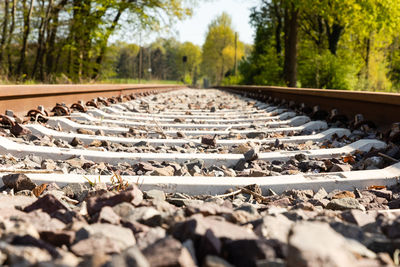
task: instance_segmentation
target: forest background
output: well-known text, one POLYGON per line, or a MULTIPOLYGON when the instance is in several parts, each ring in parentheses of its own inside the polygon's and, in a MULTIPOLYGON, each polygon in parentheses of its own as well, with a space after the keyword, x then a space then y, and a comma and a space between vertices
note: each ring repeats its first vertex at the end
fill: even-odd
POLYGON ((190 42, 180 43, 174 38, 159 38, 150 43, 110 41, 115 32, 127 32, 145 36, 146 32, 162 32, 171 29, 175 22, 189 17, 203 1, 188 0, 0 0, 0 78, 3 83, 66 83, 162 81, 179 82, 202 87, 204 79, 209 84, 248 84, 356 90, 387 91, 400 91, 400 6, 397 0, 260 0, 251 11, 250 21, 255 30, 254 44, 244 44, 236 33, 229 15, 224 13, 214 19, 209 25, 204 44, 200 47, 190 42))

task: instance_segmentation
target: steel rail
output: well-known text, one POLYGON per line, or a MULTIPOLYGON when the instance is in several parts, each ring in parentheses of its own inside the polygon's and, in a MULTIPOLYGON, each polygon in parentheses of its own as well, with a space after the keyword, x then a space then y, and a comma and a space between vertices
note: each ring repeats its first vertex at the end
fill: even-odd
POLYGON ((270 86, 232 86, 216 86, 215 88, 227 90, 252 97, 264 99, 267 97, 277 98, 281 100, 285 99, 288 102, 293 101, 297 104, 303 103, 311 107, 318 105, 323 110, 329 111, 332 109, 338 109, 340 114, 346 115, 351 120, 357 114, 363 114, 365 119, 372 121, 380 127, 385 128, 396 122, 400 122, 400 94, 379 92, 352 91, 324 89, 298 88, 293 88, 270 86))
POLYGON ((80 100, 87 101, 99 97, 106 97, 106 98, 145 92, 160 91, 158 92, 187 87, 183 85, 169 85, 149 84, 143 85, 121 84, 78 84, 76 85, 0 85, 0 112, 2 113, 8 109, 12 110, 17 114, 25 114, 27 110, 36 108, 39 104, 47 108, 52 108, 57 103, 62 102, 69 105, 80 100))

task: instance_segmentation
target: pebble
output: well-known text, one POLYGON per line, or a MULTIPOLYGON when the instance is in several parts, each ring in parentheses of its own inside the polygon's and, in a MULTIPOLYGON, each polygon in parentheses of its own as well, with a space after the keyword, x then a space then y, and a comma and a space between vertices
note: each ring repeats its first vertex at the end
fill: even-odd
POLYGON ((365 211, 365 207, 360 204, 357 199, 353 198, 341 198, 339 199, 334 199, 329 202, 326 207, 327 209, 338 210, 358 209, 364 211, 365 211))
POLYGON ((154 189, 152 190, 146 191, 145 194, 148 199, 153 199, 163 201, 166 199, 165 194, 163 191, 154 189))
POLYGON ((1 178, 5 186, 12 189, 16 192, 23 190, 30 190, 34 189, 37 185, 33 182, 32 183, 31 179, 24 174, 7 174, 9 175, 5 175, 1 178))

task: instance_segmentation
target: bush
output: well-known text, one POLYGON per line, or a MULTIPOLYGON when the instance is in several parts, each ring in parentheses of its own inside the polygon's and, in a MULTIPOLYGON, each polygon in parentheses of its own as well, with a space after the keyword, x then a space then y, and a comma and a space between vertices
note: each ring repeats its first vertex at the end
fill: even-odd
POLYGON ((226 77, 222 80, 221 85, 237 85, 242 83, 243 77, 240 73, 239 75, 234 76, 230 76, 226 77))
POLYGON ((298 72, 299 81, 302 87, 313 88, 335 89, 354 90, 358 79, 357 74, 358 73, 357 60, 351 59, 345 55, 336 56, 332 54, 328 50, 324 50, 321 54, 315 53, 315 51, 310 50, 306 50, 299 58, 299 67, 298 72))
POLYGON ((264 48, 267 50, 265 54, 255 54, 251 56, 248 60, 242 61, 239 65, 239 69, 243 76, 242 84, 246 84, 269 85, 284 85, 284 81, 282 79, 282 64, 275 51, 275 48, 271 46, 264 48))

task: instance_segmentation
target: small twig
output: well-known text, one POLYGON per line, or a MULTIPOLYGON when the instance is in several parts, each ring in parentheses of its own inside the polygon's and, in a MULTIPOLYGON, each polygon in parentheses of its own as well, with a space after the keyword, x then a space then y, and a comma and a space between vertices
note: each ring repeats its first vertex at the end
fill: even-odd
POLYGON ((159 131, 160 131, 164 138, 167 138, 167 136, 163 130, 159 125, 157 121, 156 122, 155 118, 153 118, 154 123, 156 124, 159 131))
POLYGON ((236 195, 241 193, 242 191, 242 189, 240 189, 238 190, 233 192, 220 195, 213 196, 212 199, 217 198, 224 198, 236 195))
POLYGON ((255 192, 249 189, 242 187, 237 187, 240 189, 245 193, 253 195, 256 199, 266 200, 267 198, 263 196, 262 195, 255 192))
POLYGON ((392 161, 396 163, 399 163, 400 161, 389 156, 380 152, 378 152, 378 155, 392 161))

